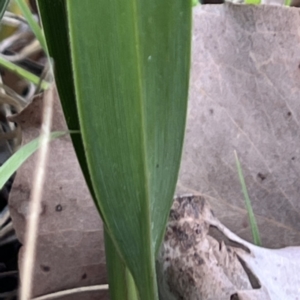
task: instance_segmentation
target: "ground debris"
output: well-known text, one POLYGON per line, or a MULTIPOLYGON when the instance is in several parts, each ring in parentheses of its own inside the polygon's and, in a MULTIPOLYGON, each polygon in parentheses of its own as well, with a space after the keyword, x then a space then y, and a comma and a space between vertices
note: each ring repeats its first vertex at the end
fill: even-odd
POLYGON ((222 225, 214 215, 209 205, 202 196, 184 196, 175 198, 170 215, 165 237, 157 262, 158 278, 161 299, 168 300, 198 300, 202 299, 209 300, 243 299, 248 300, 267 299, 298 299, 299 291, 299 280, 296 275, 300 270, 299 257, 300 251, 298 247, 291 247, 275 250, 258 247, 241 239, 222 225))

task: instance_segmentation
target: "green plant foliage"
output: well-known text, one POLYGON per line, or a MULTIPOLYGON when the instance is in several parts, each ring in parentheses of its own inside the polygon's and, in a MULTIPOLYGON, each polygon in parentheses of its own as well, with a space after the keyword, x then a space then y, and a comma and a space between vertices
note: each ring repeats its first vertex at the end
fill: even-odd
MULTIPOLYGON (((0 65, 5 68, 25 79, 37 85, 41 82, 41 88, 45 90, 49 88, 49 83, 45 81, 41 81, 38 77, 24 69, 9 61, 2 57, 0 57, 0 65)), ((33 17, 25 1, 23 0, 16 0, 16 1, 34 32, 36 36, 39 40, 42 46, 46 46, 45 40, 42 32, 39 26, 33 17)), ((10 0, 0 0, 0 21, 4 14, 8 4, 10 0)))
POLYGON ((61 96, 67 120, 70 115, 71 106, 78 108, 72 117, 79 119, 82 140, 85 150, 84 154, 89 169, 84 171, 86 179, 91 181, 91 188, 115 250, 132 274, 141 299, 157 299, 155 264, 155 256, 161 243, 176 184, 181 155, 186 115, 190 52, 191 24, 191 2, 184 0, 173 1, 119 0, 106 1, 92 0, 86 1, 76 0, 66 1, 67 7, 63 6, 63 1, 40 0, 39 5, 45 34, 50 55, 54 54, 56 77, 60 95, 75 86, 76 103, 61 96), (59 70, 71 65, 73 70, 74 85, 63 86, 60 82, 59 70), (65 37, 62 44, 58 44, 56 35, 68 20, 70 45, 65 37), (59 49, 64 49, 64 44, 68 44, 67 61, 58 63, 59 49), (55 22, 56 9, 67 16, 55 22))
POLYGON ((241 166, 240 162, 237 155, 236 151, 234 152, 235 156, 236 162, 239 178, 241 185, 246 207, 248 213, 250 225, 251 227, 254 244, 258 246, 261 246, 261 241, 259 231, 254 213, 252 208, 251 201, 249 197, 246 185, 241 166))
POLYGON ((253 5, 257 5, 261 4, 261 0, 245 0, 245 4, 253 5))
POLYGON ((0 21, 4 15, 5 12, 9 3, 9 0, 0 0, 0 21))
POLYGON ((105 229, 105 249, 106 255, 109 280, 110 299, 134 300, 138 300, 138 297, 134 281, 129 271, 124 263, 120 258, 120 256, 117 252, 115 247, 111 239, 105 229))
POLYGON ((8 70, 29 81, 30 82, 34 83, 36 85, 41 84, 41 88, 44 90, 46 90, 50 87, 50 83, 46 81, 42 80, 38 77, 26 70, 9 61, 3 57, 0 56, 0 65, 8 70))
MULTIPOLYGON (((80 129, 75 97, 75 91, 73 81, 73 74, 70 55, 68 29, 65 2, 65 0, 38 0, 37 2, 42 21, 43 29, 47 43, 48 52, 50 57, 54 58, 54 72, 56 80, 56 83, 65 117, 69 130, 79 131, 80 129)), ((80 134, 71 135, 72 140, 78 159, 84 174, 89 174, 87 166, 85 154, 82 139, 80 134)), ((89 176, 87 175, 86 180, 91 192, 93 193, 93 191, 89 176)))
MULTIPOLYGON (((0 168, 0 189, 2 189, 4 185, 9 179, 19 168, 39 147, 40 145, 40 140, 41 139, 37 138, 23 146, 8 159, 0 168)), ((63 135, 67 133, 65 132, 53 132, 50 137, 51 139, 52 140, 62 136, 63 135)))
POLYGON ((46 53, 47 53, 47 51, 46 42, 42 31, 36 20, 34 18, 25 0, 15 0, 25 18, 29 25, 31 29, 40 43, 41 46, 46 53))
POLYGON ((291 6, 292 0, 285 0, 285 5, 287 6, 291 6))

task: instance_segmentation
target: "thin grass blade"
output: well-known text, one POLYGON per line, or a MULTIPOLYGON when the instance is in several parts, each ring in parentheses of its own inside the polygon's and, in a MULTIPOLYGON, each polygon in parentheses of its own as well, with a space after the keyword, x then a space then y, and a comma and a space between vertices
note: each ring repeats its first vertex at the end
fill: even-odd
POLYGON ((239 178, 241 185, 242 190, 244 197, 245 203, 249 218, 253 239, 255 245, 261 246, 261 241, 259 231, 254 213, 252 207, 250 197, 249 197, 247 188, 243 174, 241 165, 237 155, 236 151, 234 151, 236 162, 239 178))
POLYGON ((36 76, 30 72, 5 59, 5 58, 0 55, 0 65, 6 69, 29 81, 37 85, 41 84, 41 88, 44 90, 46 90, 50 87, 50 83, 46 81, 41 81, 39 77, 36 76))
POLYGON ((35 19, 34 18, 30 10, 28 5, 25 0, 15 0, 22 13, 29 25, 35 36, 38 40, 45 53, 47 53, 47 48, 45 38, 43 33, 39 25, 35 19))
MULTIPOLYGON (((39 147, 40 146, 39 139, 40 138, 37 138, 23 146, 8 159, 0 168, 0 189, 2 189, 4 185, 9 179, 19 168, 39 147)), ((51 135, 50 139, 52 140, 62 136, 67 133, 65 132, 61 132, 57 131, 59 132, 52 132, 51 135)))

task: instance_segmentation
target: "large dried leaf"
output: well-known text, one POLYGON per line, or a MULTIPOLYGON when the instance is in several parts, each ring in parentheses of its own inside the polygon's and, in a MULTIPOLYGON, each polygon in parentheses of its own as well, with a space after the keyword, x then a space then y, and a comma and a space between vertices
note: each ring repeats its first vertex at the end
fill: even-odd
POLYGON ((299 25, 300 17, 298 9, 266 6, 209 5, 194 8, 193 58, 188 121, 184 155, 177 192, 197 192, 206 196, 222 222, 237 234, 247 239, 252 240, 235 162, 234 149, 238 153, 261 235, 263 246, 278 247, 288 245, 300 244, 300 209, 299 192, 300 154, 299 150, 300 140, 299 124, 300 120, 300 42, 299 25))
MULTIPOLYGON (((86 185, 69 137, 64 137, 50 144, 50 154, 46 174, 46 182, 43 192, 42 207, 40 215, 40 220, 38 241, 34 272, 33 292, 34 296, 76 287, 106 283, 105 259, 102 232, 102 224, 86 185)), ((14 226, 19 239, 23 244, 26 217, 28 212, 29 198, 35 165, 35 154, 18 170, 10 195, 9 204, 14 226)), ((40 123, 42 98, 36 97, 30 105, 13 119, 23 127, 23 143, 25 143, 38 135, 40 123)), ((65 122, 58 99, 56 99, 54 109, 53 130, 66 130, 65 122)), ((90 294, 71 295, 71 299, 106 299, 106 292, 94 292, 90 294)))

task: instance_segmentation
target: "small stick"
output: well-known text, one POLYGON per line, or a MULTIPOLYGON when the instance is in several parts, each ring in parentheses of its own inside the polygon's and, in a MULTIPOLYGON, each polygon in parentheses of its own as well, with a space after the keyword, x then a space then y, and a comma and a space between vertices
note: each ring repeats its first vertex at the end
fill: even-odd
POLYGON ((86 287, 83 287, 75 288, 63 291, 53 293, 45 295, 38 297, 30 299, 32 300, 41 300, 56 299, 64 296, 73 294, 78 293, 88 292, 93 291, 108 290, 108 284, 103 284, 105 285, 98 285, 86 287))
POLYGON ((52 116, 54 93, 54 87, 52 86, 46 93, 45 91, 44 101, 43 120, 41 128, 40 143, 41 146, 38 155, 34 177, 31 197, 29 205, 29 212, 26 227, 24 256, 22 261, 21 276, 20 300, 29 300, 31 297, 35 252, 36 252, 36 244, 38 229, 42 192, 45 179, 46 164, 48 155, 50 136, 50 132, 52 120, 52 116))

